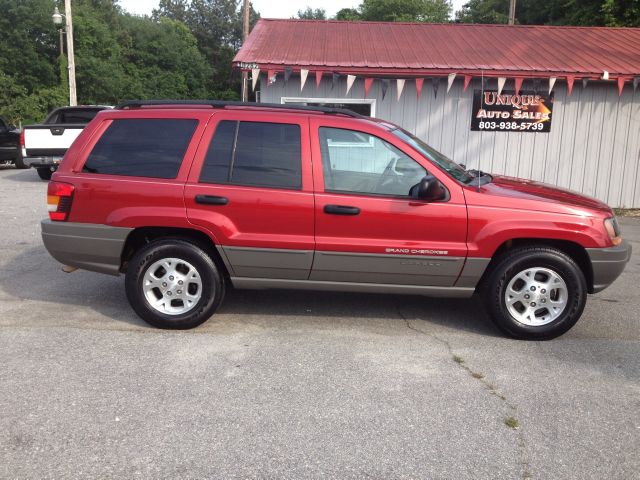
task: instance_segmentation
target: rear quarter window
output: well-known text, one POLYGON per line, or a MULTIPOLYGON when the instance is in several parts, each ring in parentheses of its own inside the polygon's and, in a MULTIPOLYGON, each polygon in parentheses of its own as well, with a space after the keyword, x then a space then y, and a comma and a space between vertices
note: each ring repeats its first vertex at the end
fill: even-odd
POLYGON ((196 119, 115 119, 96 144, 86 160, 83 171, 89 173, 171 179, 176 178, 185 153, 198 123, 196 119))

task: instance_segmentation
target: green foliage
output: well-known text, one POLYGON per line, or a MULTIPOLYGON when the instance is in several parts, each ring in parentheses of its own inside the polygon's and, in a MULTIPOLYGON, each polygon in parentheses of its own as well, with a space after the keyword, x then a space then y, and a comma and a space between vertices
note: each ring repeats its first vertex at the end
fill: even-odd
MULTIPOLYGON (((320 20, 327 20, 326 14, 326 10, 322 8, 313 9, 308 6, 303 10, 298 10, 297 15, 297 19, 320 20)), ((291 18, 296 18, 295 16, 291 18)))
MULTIPOLYGON (((546 25, 613 26, 640 27, 640 0, 518 0, 516 8, 516 23, 534 25, 539 24, 546 25)), ((456 15, 456 21, 467 23, 508 23, 509 0, 469 0, 456 15)))
POLYGON ((339 11, 336 15, 336 19, 341 20, 389 21, 392 22, 400 21, 409 22, 424 22, 443 23, 448 22, 452 8, 450 0, 364 0, 356 9, 346 8, 339 11))

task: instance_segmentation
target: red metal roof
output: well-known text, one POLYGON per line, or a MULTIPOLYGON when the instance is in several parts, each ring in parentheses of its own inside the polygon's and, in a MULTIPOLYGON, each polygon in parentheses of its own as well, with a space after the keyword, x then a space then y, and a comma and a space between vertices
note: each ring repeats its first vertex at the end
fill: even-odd
POLYGON ((612 78, 640 76, 640 28, 481 25, 475 24, 441 24, 260 19, 233 61, 234 66, 244 69, 255 68, 281 70, 287 67, 355 74, 422 76, 454 73, 475 75, 544 77, 570 75, 581 77, 599 78, 606 69, 612 78))

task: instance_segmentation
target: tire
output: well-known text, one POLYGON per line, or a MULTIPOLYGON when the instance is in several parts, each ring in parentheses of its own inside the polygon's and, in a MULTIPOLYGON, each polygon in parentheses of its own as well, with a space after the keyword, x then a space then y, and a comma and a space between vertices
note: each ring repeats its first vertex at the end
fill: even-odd
POLYGON ((574 260, 561 251, 551 247, 532 247, 516 248, 498 259, 486 280, 482 290, 487 309, 493 321, 500 330, 511 337, 528 340, 546 340, 560 336, 573 327, 580 317, 585 307, 587 292, 587 285, 584 275, 574 260), (549 285, 553 288, 543 288, 549 285))
POLYGON ((26 169, 30 167, 27 165, 25 165, 22 155, 20 155, 14 159, 14 164, 17 170, 18 169, 26 169))
POLYGON ((37 167, 36 169, 39 177, 43 180, 49 181, 51 179, 53 172, 48 168, 50 167, 37 167))
POLYGON ((184 239, 166 239, 149 243, 135 253, 128 266, 125 282, 127 297, 132 308, 141 318, 151 325, 163 329, 188 329, 196 327, 209 319, 221 304, 225 288, 224 281, 213 259, 203 249, 184 239), (156 301, 156 308, 151 304, 151 300, 156 301))

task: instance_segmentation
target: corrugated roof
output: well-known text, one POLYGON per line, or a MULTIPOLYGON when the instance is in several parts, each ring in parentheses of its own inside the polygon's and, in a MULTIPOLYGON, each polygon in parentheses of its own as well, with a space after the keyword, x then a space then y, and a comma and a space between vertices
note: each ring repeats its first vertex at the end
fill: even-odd
POLYGON ((419 76, 453 73, 496 76, 556 76, 568 75, 597 78, 606 70, 612 78, 640 76, 640 28, 481 25, 475 24, 442 24, 261 19, 256 24, 247 41, 234 58, 234 66, 246 69, 253 68, 282 70, 287 67, 329 71, 340 73, 419 76))

